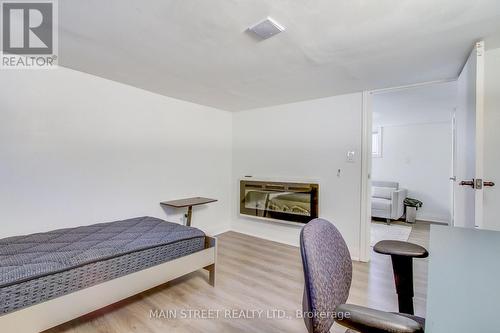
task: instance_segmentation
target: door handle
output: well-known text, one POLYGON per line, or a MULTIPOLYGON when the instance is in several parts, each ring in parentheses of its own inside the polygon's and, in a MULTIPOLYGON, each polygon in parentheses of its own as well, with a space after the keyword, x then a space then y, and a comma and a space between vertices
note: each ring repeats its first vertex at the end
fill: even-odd
POLYGON ((484 182, 480 179, 474 179, 471 181, 461 181, 459 184, 459 185, 464 186, 469 186, 476 189, 482 189, 484 186, 491 187, 495 186, 495 183, 490 181, 484 181, 484 182))
POLYGON ((472 181, 461 181, 459 184, 459 185, 464 186, 471 186, 473 188, 475 187, 475 183, 474 180, 470 180, 472 181))

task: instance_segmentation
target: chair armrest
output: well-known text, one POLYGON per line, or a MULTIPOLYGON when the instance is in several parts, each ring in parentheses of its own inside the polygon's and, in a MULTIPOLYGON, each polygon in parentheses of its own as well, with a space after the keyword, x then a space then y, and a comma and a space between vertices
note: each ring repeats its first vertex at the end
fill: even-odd
POLYGON ((393 192, 392 191, 391 200, 391 218, 395 219, 399 219, 404 213, 404 200, 407 196, 407 190, 405 189, 400 189, 393 192))
POLYGON ((355 305, 347 304, 341 304, 335 309, 336 321, 339 324, 343 326, 357 331, 363 333, 423 333, 424 331, 423 327, 415 321, 409 318, 396 314, 355 305))
POLYGON ((405 241, 387 240, 383 240, 376 243, 373 248, 375 252, 387 255, 403 257, 420 258, 426 258, 429 254, 427 250, 423 247, 419 245, 405 241))

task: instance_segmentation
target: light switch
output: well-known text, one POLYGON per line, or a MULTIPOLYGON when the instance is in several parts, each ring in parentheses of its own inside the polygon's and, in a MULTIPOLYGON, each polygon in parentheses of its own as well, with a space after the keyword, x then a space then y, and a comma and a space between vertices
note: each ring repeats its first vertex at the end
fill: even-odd
POLYGON ((346 161, 350 163, 354 163, 356 160, 356 152, 354 151, 348 151, 346 155, 346 161))

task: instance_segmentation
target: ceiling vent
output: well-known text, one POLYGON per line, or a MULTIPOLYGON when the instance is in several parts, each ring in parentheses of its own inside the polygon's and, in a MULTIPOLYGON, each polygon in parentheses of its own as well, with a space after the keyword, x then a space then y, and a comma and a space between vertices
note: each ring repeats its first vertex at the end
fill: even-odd
POLYGON ((252 32, 262 39, 267 39, 285 30, 285 27, 281 25, 271 18, 267 16, 267 18, 248 28, 248 30, 252 32))

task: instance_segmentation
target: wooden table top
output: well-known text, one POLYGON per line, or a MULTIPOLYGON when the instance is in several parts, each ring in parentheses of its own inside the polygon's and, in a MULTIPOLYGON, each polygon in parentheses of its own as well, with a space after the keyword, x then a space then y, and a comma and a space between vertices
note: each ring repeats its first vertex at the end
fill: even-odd
POLYGON ((217 199, 214 199, 202 197, 194 197, 190 198, 176 200, 168 201, 161 202, 160 204, 172 207, 179 208, 187 207, 205 204, 218 201, 217 199))

